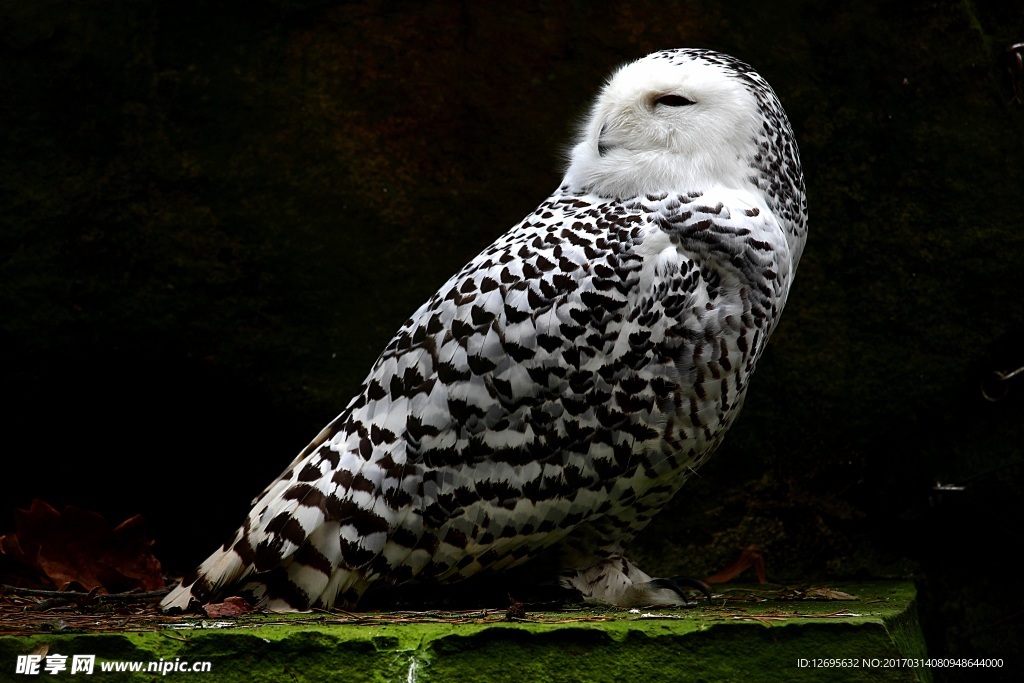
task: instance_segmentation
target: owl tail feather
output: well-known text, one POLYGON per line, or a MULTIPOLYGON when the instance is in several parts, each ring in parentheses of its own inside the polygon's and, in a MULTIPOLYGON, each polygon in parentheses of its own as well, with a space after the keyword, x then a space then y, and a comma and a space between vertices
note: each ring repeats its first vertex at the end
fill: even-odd
POLYGON ((160 606, 163 611, 170 612, 189 611, 209 602, 218 595, 221 588, 238 582, 254 570, 252 566, 245 563, 242 557, 231 547, 219 549, 202 563, 194 573, 188 576, 161 601, 160 606))

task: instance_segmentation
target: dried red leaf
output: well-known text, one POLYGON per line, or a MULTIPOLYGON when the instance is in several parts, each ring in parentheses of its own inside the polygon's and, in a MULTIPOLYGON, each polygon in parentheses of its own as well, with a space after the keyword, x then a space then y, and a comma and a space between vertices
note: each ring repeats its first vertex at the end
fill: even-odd
POLYGON ((101 592, 121 592, 135 589, 156 590, 164 587, 160 564, 151 551, 153 542, 147 538, 142 517, 135 516, 113 529, 101 515, 69 505, 59 512, 44 501, 34 500, 29 509, 15 511, 15 532, 0 537, 0 552, 12 559, 43 574, 61 591, 77 583, 88 592, 97 588, 101 592))
POLYGON ((203 606, 204 611, 208 617, 236 617, 253 611, 253 609, 243 598, 236 596, 232 596, 219 603, 210 603, 203 606))
POLYGON ((7 534, 0 537, 0 553, 25 564, 35 564, 34 556, 32 557, 22 549, 18 538, 16 534, 7 534))
POLYGON ((733 579, 747 569, 752 567, 755 571, 759 583, 766 583, 766 575, 762 551, 754 545, 750 545, 745 548, 741 549, 741 553, 735 561, 715 574, 706 578, 705 582, 714 584, 727 582, 733 579))
POLYGON ((0 583, 21 587, 39 589, 52 588, 52 585, 39 570, 34 553, 24 551, 21 547, 17 537, 14 533, 0 536, 0 583))

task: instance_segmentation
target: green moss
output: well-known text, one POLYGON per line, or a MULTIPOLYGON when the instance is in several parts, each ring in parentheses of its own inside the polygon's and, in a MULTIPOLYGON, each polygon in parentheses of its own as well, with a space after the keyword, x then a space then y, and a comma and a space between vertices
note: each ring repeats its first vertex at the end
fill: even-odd
MULTIPOLYGON (((695 681, 822 680, 823 670, 809 665, 815 658, 846 659, 862 666, 828 670, 830 681, 929 681, 926 670, 864 666, 864 659, 923 657, 926 650, 916 618, 914 586, 907 582, 850 584, 832 588, 857 596, 849 601, 778 600, 783 593, 763 587, 730 589, 723 598, 697 608, 653 611, 594 609, 529 614, 527 620, 506 622, 502 611, 467 613, 372 613, 360 615, 361 623, 337 623, 353 620, 348 615, 254 615, 232 621, 182 620, 149 632, 0 637, 0 662, 11 668, 17 656, 45 646, 50 654, 96 654, 103 661, 209 661, 218 681, 443 681, 447 683, 490 681, 695 681)), ((127 674, 108 674, 111 680, 128 680, 127 674)))

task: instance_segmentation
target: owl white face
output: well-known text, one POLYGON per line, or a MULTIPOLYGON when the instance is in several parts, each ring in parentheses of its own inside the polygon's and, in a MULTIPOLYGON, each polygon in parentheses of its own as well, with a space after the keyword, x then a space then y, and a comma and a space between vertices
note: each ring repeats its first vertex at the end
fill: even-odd
POLYGON ((749 179, 752 159, 757 152, 757 134, 764 120, 756 98, 740 79, 729 75, 729 68, 697 58, 668 59, 651 56, 628 64, 615 73, 601 92, 581 131, 581 138, 572 151, 565 181, 575 188, 621 198, 667 191, 700 190, 716 184, 738 188, 753 187, 749 179))

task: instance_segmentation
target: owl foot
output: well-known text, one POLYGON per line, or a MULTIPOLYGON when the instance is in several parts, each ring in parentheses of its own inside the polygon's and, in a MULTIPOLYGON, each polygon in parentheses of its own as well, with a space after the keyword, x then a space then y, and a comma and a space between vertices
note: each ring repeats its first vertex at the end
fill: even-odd
POLYGON ((698 580, 679 576, 671 578, 652 578, 623 556, 614 556, 603 560, 585 569, 571 570, 563 575, 561 582, 564 587, 578 590, 583 596, 583 602, 591 604, 605 604, 626 607, 665 606, 693 606, 697 604, 684 588, 696 588, 710 600, 711 595, 707 586, 698 580))
POLYGON ((685 592, 684 588, 690 588, 699 591, 709 602, 712 598, 710 588, 706 583, 698 579, 682 576, 676 576, 671 578, 660 578, 652 579, 648 584, 654 587, 672 590, 685 599, 688 600, 690 596, 685 592))

